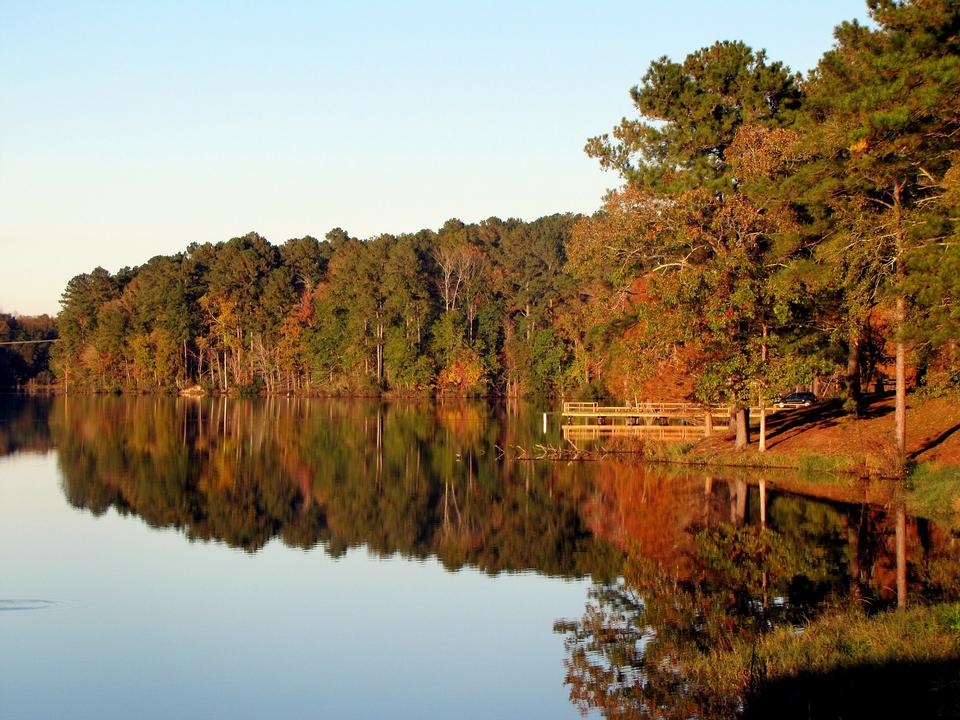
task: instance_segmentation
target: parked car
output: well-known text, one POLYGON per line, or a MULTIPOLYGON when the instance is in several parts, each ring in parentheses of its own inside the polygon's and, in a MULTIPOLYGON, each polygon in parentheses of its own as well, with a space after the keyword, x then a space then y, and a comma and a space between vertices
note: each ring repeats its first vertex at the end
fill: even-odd
POLYGON ((792 393, 782 397, 780 401, 776 403, 778 408, 785 408, 808 407, 816 403, 817 399, 816 395, 811 392, 805 392, 801 391, 792 393))

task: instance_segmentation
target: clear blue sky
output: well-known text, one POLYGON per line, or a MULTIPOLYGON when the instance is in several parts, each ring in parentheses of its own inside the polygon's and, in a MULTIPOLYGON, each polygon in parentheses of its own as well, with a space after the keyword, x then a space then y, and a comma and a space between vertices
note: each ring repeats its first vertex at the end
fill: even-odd
POLYGON ((666 54, 675 59, 719 39, 740 39, 803 72, 832 44, 832 29, 840 20, 867 16, 862 0, 813 0, 800 4, 764 1, 402 3, 356 2, 38 2, 0 1, 0 312, 57 312, 59 295, 68 278, 101 265, 112 271, 185 248, 191 242, 221 241, 254 229, 275 242, 340 226, 360 237, 439 226, 450 216, 473 222, 490 216, 532 218, 559 211, 593 212, 616 177, 604 173, 581 151, 586 138, 607 130, 632 110, 628 95, 652 59, 666 54))

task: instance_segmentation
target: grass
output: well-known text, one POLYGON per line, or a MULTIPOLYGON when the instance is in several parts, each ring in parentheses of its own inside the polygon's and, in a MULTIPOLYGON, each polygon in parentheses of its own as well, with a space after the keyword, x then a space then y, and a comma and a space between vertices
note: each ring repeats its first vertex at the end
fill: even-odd
POLYGON ((931 463, 921 463, 912 468, 908 476, 907 510, 910 514, 925 517, 948 524, 955 524, 960 514, 960 467, 947 467, 935 465, 931 463))
POLYGON ((690 442, 653 442, 644 443, 643 448, 643 453, 644 459, 662 462, 690 462, 690 451, 695 447, 696 443, 690 442))
POLYGON ((754 450, 745 451, 732 451, 698 450, 694 447, 685 452, 682 459, 687 462, 711 466, 727 466, 765 469, 795 469, 804 480, 818 481, 823 479, 832 480, 831 474, 848 474, 856 471, 856 461, 849 455, 829 455, 818 453, 809 453, 798 458, 770 453, 760 453, 754 450))
POLYGON ((863 612, 849 610, 829 614, 809 625, 800 633, 784 628, 763 638, 759 654, 765 659, 767 678, 787 677, 808 673, 824 674, 863 665, 885 665, 900 662, 922 662, 960 658, 960 632, 957 628, 960 609, 955 603, 937 606, 912 608, 905 611, 886 611, 870 617, 863 612))
POLYGON ((770 688, 797 690, 791 684, 803 678, 805 692, 816 693, 821 688, 843 686, 846 676, 893 670, 898 667, 933 667, 940 663, 955 663, 960 657, 960 606, 952 603, 869 615, 859 609, 833 610, 801 628, 781 627, 763 636, 756 642, 743 639, 728 650, 702 655, 687 668, 687 675, 701 693, 732 701, 734 697, 754 699, 763 704, 782 702, 785 696, 771 702, 770 688))
POLYGON ((828 473, 851 472, 856 466, 855 460, 851 457, 843 455, 828 455, 820 453, 811 453, 800 457, 797 468, 800 473, 813 479, 817 479, 828 473))

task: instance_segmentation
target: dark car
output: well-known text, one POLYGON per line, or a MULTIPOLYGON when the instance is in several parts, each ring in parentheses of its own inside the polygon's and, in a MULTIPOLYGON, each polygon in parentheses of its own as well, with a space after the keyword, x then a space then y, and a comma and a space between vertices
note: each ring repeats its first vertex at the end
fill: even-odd
POLYGON ((776 405, 781 408, 809 407, 817 402, 817 398, 815 394, 811 392, 795 392, 781 398, 781 399, 776 405))

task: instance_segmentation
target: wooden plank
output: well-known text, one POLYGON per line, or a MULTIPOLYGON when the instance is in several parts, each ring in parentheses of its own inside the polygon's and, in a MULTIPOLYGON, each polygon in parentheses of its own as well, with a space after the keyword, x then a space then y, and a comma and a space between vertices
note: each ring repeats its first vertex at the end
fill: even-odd
MULTIPOLYGON (((679 418, 704 417, 708 412, 714 417, 728 418, 729 412, 729 406, 705 406, 688 403, 642 403, 636 406, 600 406, 594 403, 564 403, 562 417, 628 417, 643 418, 672 417, 679 418)), ((768 415, 776 412, 779 408, 770 407, 766 408, 768 415)), ((759 413, 760 408, 750 408, 751 413, 759 413)))
POLYGON ((564 425, 561 430, 565 440, 587 440, 618 437, 642 437, 652 439, 671 439, 675 440, 692 439, 701 439, 704 435, 704 428, 700 426, 689 425, 685 426, 657 426, 595 425, 564 425))

